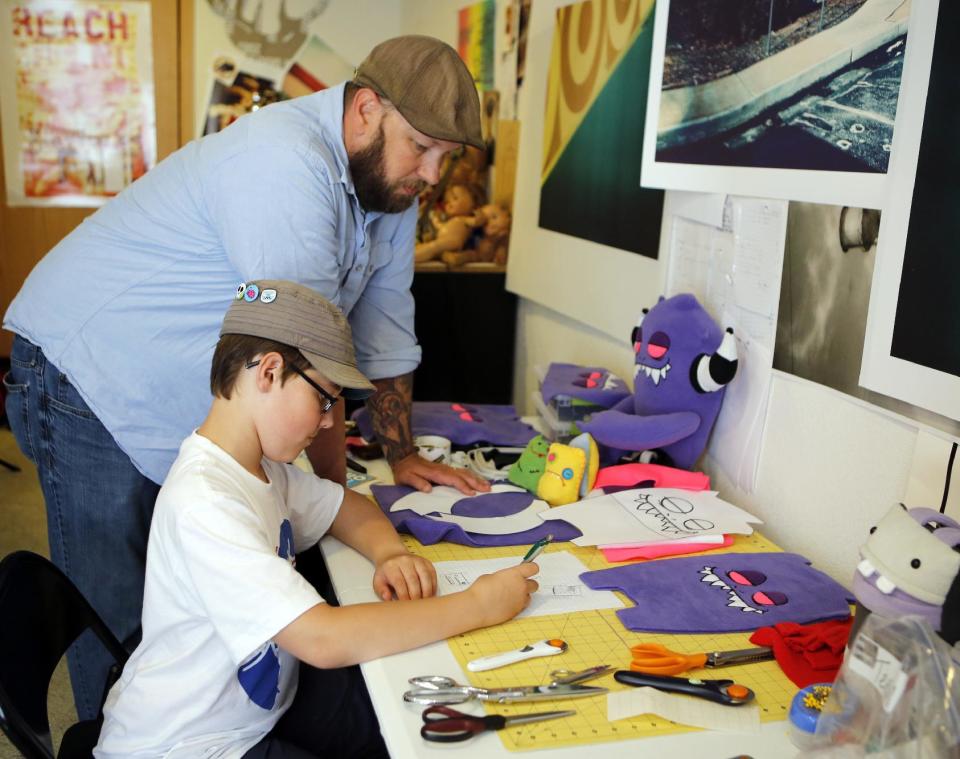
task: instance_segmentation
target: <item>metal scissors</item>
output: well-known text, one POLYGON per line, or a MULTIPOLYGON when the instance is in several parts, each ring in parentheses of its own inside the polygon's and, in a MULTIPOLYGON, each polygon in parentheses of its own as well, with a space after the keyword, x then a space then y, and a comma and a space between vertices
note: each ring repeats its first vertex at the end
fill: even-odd
POLYGON ((634 671, 621 670, 614 674, 615 681, 636 687, 647 686, 669 692, 678 692, 727 705, 739 705, 752 701, 755 695, 752 690, 729 679, 716 679, 680 678, 638 673, 634 671))
POLYGON ((508 687, 500 688, 485 688, 459 684, 451 678, 444 676, 420 676, 409 679, 409 683, 415 687, 403 694, 403 701, 431 706, 463 703, 473 699, 498 703, 573 698, 597 695, 608 692, 606 688, 587 686, 576 684, 552 683, 548 685, 508 687))
POLYGON ((583 682, 601 677, 615 668, 610 665, 598 665, 582 670, 576 671, 574 670, 562 669, 552 671, 548 674, 552 679, 551 686, 565 685, 569 685, 583 682))
POLYGON ((509 725, 522 724, 571 716, 575 714, 574 710, 544 712, 511 716, 498 715, 480 716, 463 713, 446 706, 437 705, 426 708, 422 715, 424 724, 419 732, 424 739, 434 742, 457 742, 466 740, 479 733, 488 730, 500 730, 509 725))
POLYGON ((671 675, 703 667, 711 668, 773 659, 773 650, 767 647, 757 647, 732 651, 700 653, 689 655, 673 651, 659 644, 653 643, 644 643, 631 646, 630 651, 633 657, 630 667, 632 671, 658 675, 671 675))

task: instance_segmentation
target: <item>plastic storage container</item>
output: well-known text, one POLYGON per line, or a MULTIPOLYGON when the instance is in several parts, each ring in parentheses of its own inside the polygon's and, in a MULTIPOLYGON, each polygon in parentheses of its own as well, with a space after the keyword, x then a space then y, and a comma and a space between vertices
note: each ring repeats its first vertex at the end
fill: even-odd
POLYGON ((793 698, 789 712, 790 738, 797 748, 804 751, 812 749, 815 741, 814 737, 821 710, 812 704, 817 702, 821 704, 828 697, 832 687, 831 683, 820 683, 808 686, 798 691, 793 698))
POLYGON ((532 393, 532 400, 539 415, 544 434, 550 441, 566 443, 580 432, 573 421, 563 421, 559 419, 554 409, 543 401, 541 393, 537 390, 532 393))
POLYGON ((592 414, 606 409, 605 407, 567 395, 559 395, 547 401, 542 398, 542 385, 548 369, 539 364, 534 366, 534 372, 540 389, 537 393, 544 405, 549 406, 553 411, 557 419, 561 422, 573 422, 584 419, 592 414))

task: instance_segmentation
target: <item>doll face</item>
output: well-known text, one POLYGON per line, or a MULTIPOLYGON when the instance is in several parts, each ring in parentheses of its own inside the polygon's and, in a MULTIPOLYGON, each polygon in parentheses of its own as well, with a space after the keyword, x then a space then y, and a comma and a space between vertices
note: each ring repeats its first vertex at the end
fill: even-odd
POLYGON ((484 231, 486 235, 493 236, 505 235, 509 229, 510 225, 510 215, 508 211, 500 206, 496 205, 492 205, 485 208, 487 221, 484 227, 484 231))
POLYGON ((474 203, 471 194, 464 185, 453 185, 446 190, 444 194, 444 212, 449 216, 465 215, 470 213, 474 208, 474 203))

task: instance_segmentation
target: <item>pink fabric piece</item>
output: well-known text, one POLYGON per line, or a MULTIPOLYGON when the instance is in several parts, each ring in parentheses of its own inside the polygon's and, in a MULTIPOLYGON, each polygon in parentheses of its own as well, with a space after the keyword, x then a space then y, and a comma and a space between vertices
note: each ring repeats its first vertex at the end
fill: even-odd
POLYGON ((727 547, 733 543, 733 537, 725 534, 723 543, 693 543, 670 545, 661 543, 619 548, 600 548, 607 562, 623 562, 638 559, 654 559, 663 557, 695 553, 727 547))
POLYGON ((708 490, 710 486, 709 476, 700 472, 694 472, 656 464, 630 463, 601 468, 598 472, 595 488, 633 486, 640 482, 653 481, 654 487, 677 488, 697 491, 708 490))

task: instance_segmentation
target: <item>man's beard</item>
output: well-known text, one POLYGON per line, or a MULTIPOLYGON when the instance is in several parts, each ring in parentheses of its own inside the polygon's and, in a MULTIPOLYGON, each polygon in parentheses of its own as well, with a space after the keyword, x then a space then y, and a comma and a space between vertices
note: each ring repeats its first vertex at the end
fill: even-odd
POLYGON ((416 201, 425 183, 419 182, 400 181, 389 183, 384 179, 385 169, 384 153, 385 137, 382 123, 376 138, 367 146, 348 157, 350 170, 356 194, 363 210, 387 213, 399 213, 406 210, 416 201), (416 187, 416 192, 407 195, 401 191, 408 187, 416 187))

